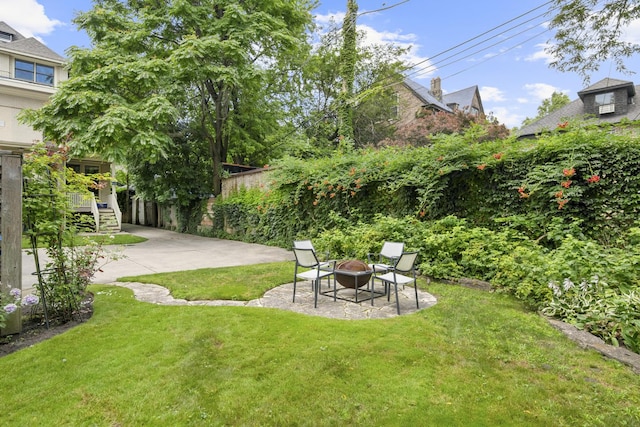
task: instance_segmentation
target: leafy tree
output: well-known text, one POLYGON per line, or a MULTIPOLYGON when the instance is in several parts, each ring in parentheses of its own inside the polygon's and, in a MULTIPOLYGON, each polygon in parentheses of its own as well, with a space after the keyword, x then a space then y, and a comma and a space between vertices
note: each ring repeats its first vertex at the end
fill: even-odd
MULTIPOLYGON (((341 47, 334 31, 322 36, 315 50, 305 63, 298 80, 298 92, 296 108, 298 118, 294 123, 295 128, 303 130, 299 140, 292 145, 292 153, 299 156, 310 157, 326 155, 338 146, 341 133, 339 112, 342 100, 341 47)), ((389 107, 396 104, 396 98, 393 83, 402 80, 403 62, 399 59, 405 50, 396 46, 386 44, 376 45, 366 45, 358 42, 352 96, 350 102, 353 127, 353 144, 356 148, 371 145, 376 145, 394 131, 390 123, 394 116, 393 109, 389 107)), ((364 34, 359 32, 357 40, 362 41, 364 34)))
POLYGON ((172 154, 153 163, 141 161, 132 163, 129 168, 137 194, 148 200, 153 200, 161 204, 173 203, 177 210, 178 232, 195 232, 202 219, 202 212, 203 202, 210 193, 209 180, 210 170, 202 169, 202 165, 207 163, 208 152, 206 143, 187 132, 181 132, 179 137, 174 137, 172 154))
POLYGON ((523 126, 530 124, 546 116, 564 106, 570 103, 570 99, 566 94, 559 92, 554 91, 550 97, 543 100, 541 104, 537 109, 538 113, 534 118, 526 118, 523 122, 523 126))
POLYGON ((386 146, 420 146, 431 145, 439 135, 466 134, 474 142, 483 142, 507 138, 511 134, 504 124, 500 124, 493 116, 475 115, 463 110, 456 110, 453 114, 441 111, 437 112, 426 112, 397 130, 393 136, 382 142, 386 146))
POLYGON ((291 63, 306 55, 307 46, 305 33, 310 26, 312 1, 213 0, 156 2, 148 0, 96 0, 92 10, 78 15, 74 22, 91 37, 93 48, 87 49, 74 47, 69 50, 71 77, 41 110, 24 114, 25 120, 53 141, 68 139, 74 154, 97 153, 112 160, 123 161, 157 160, 171 155, 172 143, 176 130, 189 129, 190 134, 206 142, 209 154, 213 194, 220 194, 223 162, 231 156, 235 159, 251 158, 277 129, 284 110, 277 95, 285 87, 291 63))
POLYGON ((589 74, 597 70, 604 61, 614 60, 617 70, 623 72, 627 71, 624 63, 625 59, 640 52, 640 45, 636 43, 626 40, 622 37, 624 29, 631 23, 640 18, 640 0, 554 0, 552 10, 556 11, 549 28, 556 31, 555 38, 556 42, 546 50, 556 59, 551 66, 561 71, 577 72, 582 76, 585 82, 589 82, 589 74))
POLYGON ((348 0, 347 5, 347 12, 344 19, 342 31, 343 33, 343 42, 340 57, 342 84, 340 95, 339 112, 339 137, 347 141, 349 146, 354 137, 352 100, 355 76, 355 69, 357 57, 357 51, 356 46, 357 40, 356 21, 358 6, 354 0, 348 0))

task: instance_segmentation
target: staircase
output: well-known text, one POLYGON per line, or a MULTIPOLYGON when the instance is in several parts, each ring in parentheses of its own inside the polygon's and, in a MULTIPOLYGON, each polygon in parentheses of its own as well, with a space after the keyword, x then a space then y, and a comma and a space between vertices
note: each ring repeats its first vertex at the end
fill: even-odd
POLYGON ((109 208, 100 208, 99 211, 99 232, 104 233, 116 233, 121 231, 120 227, 113 209, 109 208))

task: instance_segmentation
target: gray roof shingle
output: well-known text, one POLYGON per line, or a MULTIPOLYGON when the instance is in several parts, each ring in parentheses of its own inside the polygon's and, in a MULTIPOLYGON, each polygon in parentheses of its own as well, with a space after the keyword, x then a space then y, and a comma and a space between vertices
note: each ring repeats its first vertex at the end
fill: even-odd
POLYGON ((409 88, 425 105, 433 106, 442 111, 452 112, 452 109, 442 102, 435 98, 427 88, 414 81, 407 78, 404 81, 405 86, 409 88))
MULTIPOLYGON (((582 96, 568 104, 552 112, 546 116, 519 129, 516 133, 518 137, 532 137, 542 132, 549 131, 557 128, 559 124, 569 119, 584 116, 585 114, 582 96)), ((636 92, 640 91, 640 86, 633 86, 631 82, 614 79, 606 78, 579 92, 582 95, 601 91, 604 89, 611 89, 629 86, 628 90, 629 96, 634 96, 636 92)), ((598 121, 604 123, 617 123, 623 120, 629 120, 634 121, 640 119, 640 106, 634 103, 628 105, 628 110, 626 114, 604 115, 598 117, 598 121)))
POLYGON ((443 95, 443 102, 448 105, 455 104, 459 106, 459 108, 471 107, 475 95, 477 91, 477 86, 473 86, 471 87, 446 94, 443 95))
POLYGON ((58 54, 36 39, 32 37, 26 38, 3 21, 0 21, 0 31, 13 35, 13 40, 0 42, 0 50, 10 51, 19 54, 23 54, 27 56, 34 56, 60 63, 64 62, 65 58, 58 54))

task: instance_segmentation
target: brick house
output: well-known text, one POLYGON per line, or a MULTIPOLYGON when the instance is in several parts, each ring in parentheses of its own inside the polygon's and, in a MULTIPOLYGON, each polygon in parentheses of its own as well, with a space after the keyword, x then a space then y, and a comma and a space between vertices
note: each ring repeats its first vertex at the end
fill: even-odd
POLYGON ((476 115, 483 115, 484 111, 478 87, 474 86, 454 92, 444 94, 441 88, 441 82, 440 78, 435 78, 431 80, 430 89, 412 80, 407 78, 401 84, 397 85, 396 90, 398 99, 397 110, 397 115, 398 119, 397 126, 401 127, 411 122, 419 115, 427 111, 441 112, 453 113, 458 110, 463 110, 476 115))

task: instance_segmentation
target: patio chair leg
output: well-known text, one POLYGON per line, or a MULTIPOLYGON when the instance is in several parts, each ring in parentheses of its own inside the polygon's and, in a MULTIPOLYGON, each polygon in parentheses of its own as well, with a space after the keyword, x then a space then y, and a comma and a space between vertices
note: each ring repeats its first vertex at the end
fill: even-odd
POLYGON ((295 303, 296 284, 296 279, 294 276, 293 289, 293 298, 292 302, 295 303))
POLYGON ((314 300, 314 308, 317 308, 317 304, 319 288, 321 285, 320 280, 316 280, 318 281, 315 281, 314 300))
POLYGON ((396 298, 397 312, 399 316, 400 314, 400 310, 398 294, 398 286, 399 285, 395 284, 395 292, 396 298))
POLYGON ((419 304, 417 288, 417 283, 414 282, 414 287, 416 299, 416 306, 418 310, 419 308, 419 304))
POLYGON ((370 286, 371 306, 374 306, 374 280, 372 279, 369 285, 370 286))

